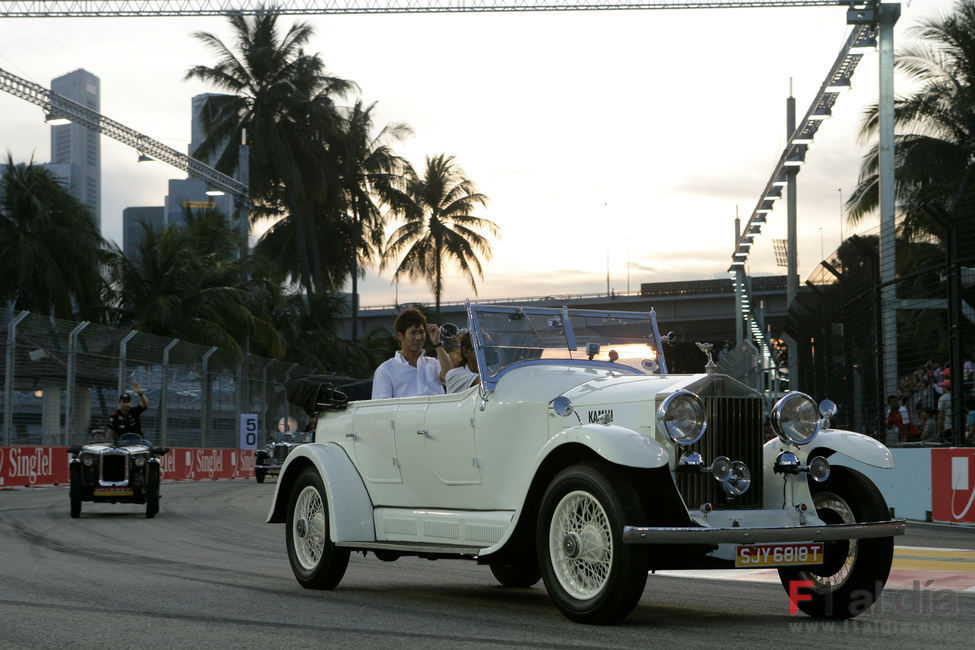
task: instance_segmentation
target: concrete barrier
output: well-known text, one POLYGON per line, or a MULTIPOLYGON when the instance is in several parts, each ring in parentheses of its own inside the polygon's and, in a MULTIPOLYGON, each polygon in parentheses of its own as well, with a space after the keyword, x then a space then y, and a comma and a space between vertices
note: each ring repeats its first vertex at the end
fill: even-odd
POLYGON ((881 469, 865 465, 840 454, 836 454, 829 459, 831 464, 848 466, 861 472, 871 479, 883 493, 888 504, 899 518, 969 525, 975 524, 975 448, 892 448, 896 464, 895 469, 881 469))

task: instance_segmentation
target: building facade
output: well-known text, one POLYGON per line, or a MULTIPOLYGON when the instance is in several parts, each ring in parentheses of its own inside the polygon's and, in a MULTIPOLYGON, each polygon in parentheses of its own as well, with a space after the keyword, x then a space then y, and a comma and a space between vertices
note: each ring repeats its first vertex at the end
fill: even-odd
MULTIPOLYGON (((97 231, 101 234, 101 206, 100 139, 98 133, 78 124, 51 125, 51 166, 68 165, 70 174, 55 172, 61 178, 67 180, 71 194, 90 209, 97 231)), ((100 112, 100 82, 97 76, 83 69, 79 69, 51 81, 51 90, 95 111, 100 112)))
POLYGON ((164 226, 164 208, 160 206, 145 206, 143 207, 128 207, 123 210, 123 253, 130 260, 137 262, 139 258, 138 246, 144 235, 146 226, 157 232, 161 231, 164 226))

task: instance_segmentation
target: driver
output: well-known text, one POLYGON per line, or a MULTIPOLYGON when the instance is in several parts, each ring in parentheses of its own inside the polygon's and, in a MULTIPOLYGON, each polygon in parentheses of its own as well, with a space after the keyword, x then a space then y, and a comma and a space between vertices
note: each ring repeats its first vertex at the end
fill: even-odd
POLYGON ((131 392, 126 392, 121 394, 118 402, 119 408, 110 416, 108 429, 114 441, 118 441, 121 435, 132 433, 142 436, 141 420, 140 416, 148 407, 148 401, 138 382, 133 382, 131 392), (139 404, 132 407, 132 392, 139 396, 139 404))
POLYGON ((444 394, 442 379, 442 368, 448 368, 452 366, 450 358, 444 348, 439 329, 435 324, 428 324, 423 314, 415 308, 407 308, 398 315, 394 324, 395 335, 400 347, 393 358, 386 361, 376 369, 373 380, 372 399, 444 394), (437 350, 437 359, 425 356, 424 345, 428 336, 437 350))

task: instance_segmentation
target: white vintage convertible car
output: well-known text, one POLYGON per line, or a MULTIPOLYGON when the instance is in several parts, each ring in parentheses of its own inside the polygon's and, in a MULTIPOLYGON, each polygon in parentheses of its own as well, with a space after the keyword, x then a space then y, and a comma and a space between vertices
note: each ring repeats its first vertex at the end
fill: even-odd
POLYGON ((332 589, 342 580, 352 551, 371 552, 386 562, 402 556, 469 559, 488 565, 500 584, 527 588, 542 580, 555 605, 571 620, 606 624, 625 618, 639 600, 651 569, 777 568, 793 603, 814 617, 849 618, 863 612, 881 595, 892 562, 893 536, 903 534, 905 522, 892 520, 882 494, 863 474, 829 461, 843 456, 877 467, 894 467, 889 449, 870 437, 828 427, 836 407, 793 391, 770 407, 761 394, 709 366, 699 375, 668 374, 655 314, 468 304, 467 312, 479 366, 480 384, 460 393, 433 396, 324 403, 314 442, 295 448, 282 468, 267 521, 286 524, 287 551, 296 580, 305 588, 332 589))

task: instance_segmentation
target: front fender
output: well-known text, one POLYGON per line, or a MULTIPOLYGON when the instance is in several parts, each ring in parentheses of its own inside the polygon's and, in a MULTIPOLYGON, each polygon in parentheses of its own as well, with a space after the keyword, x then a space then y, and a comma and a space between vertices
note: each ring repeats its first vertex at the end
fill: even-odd
POLYGON ((535 470, 554 449, 567 443, 578 443, 590 448, 601 457, 613 463, 625 466, 648 469, 657 468, 667 465, 669 461, 669 452, 654 440, 631 429, 617 425, 583 424, 560 431, 549 439, 536 457, 535 470))
POLYGON ((809 451, 813 455, 829 456, 824 450, 841 453, 855 460, 875 467, 893 469, 895 465, 894 457, 890 451, 885 445, 873 438, 859 433, 835 429, 827 429, 820 432, 810 446, 814 448, 809 451))
POLYGON ((365 541, 376 541, 373 505, 361 477, 344 449, 335 443, 309 443, 300 446, 289 454, 279 474, 266 523, 285 523, 287 519, 287 508, 292 486, 301 472, 308 467, 313 467, 322 480, 326 493, 328 510, 330 539, 334 542, 365 541), (335 499, 336 493, 342 497, 335 499))
MULTIPOLYGON (((545 443, 536 456, 528 476, 529 480, 519 506, 512 517, 512 524, 503 538, 493 545, 481 551, 481 555, 489 555, 505 547, 518 527, 522 525, 522 520, 535 482, 543 465, 565 445, 582 445, 610 463, 623 466, 644 469, 652 469, 668 466, 670 453, 656 441, 629 428, 611 424, 607 425, 591 423, 571 427, 558 432, 545 443)), ((538 500, 547 484, 536 486, 538 500)))
POLYGON ((808 458, 818 455, 828 457, 833 453, 840 453, 862 463, 880 468, 895 468, 895 459, 887 447, 875 439, 859 433, 835 429, 824 429, 819 433, 811 444, 797 450, 794 446, 783 443, 777 438, 765 443, 766 461, 774 460, 779 450, 788 448, 795 452, 804 463, 808 458))

